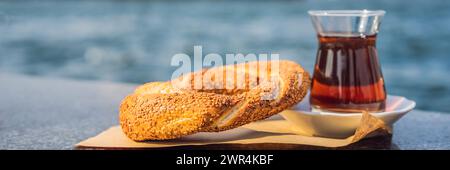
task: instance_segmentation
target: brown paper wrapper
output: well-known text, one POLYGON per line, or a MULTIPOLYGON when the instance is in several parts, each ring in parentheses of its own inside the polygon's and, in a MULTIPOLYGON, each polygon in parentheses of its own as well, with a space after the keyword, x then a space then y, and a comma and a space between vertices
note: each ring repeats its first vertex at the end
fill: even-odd
POLYGON ((95 136, 76 144, 76 147, 89 148, 159 148, 179 146, 199 145, 220 144, 257 144, 266 143, 289 144, 308 145, 326 147, 343 147, 359 141, 364 138, 375 135, 386 135, 392 133, 391 128, 385 125, 383 121, 375 117, 368 113, 363 113, 360 125, 352 136, 342 139, 337 139, 313 136, 314 135, 297 135, 299 134, 287 120, 269 120, 256 122, 231 130, 220 132, 203 132, 173 140, 136 142, 126 137, 119 126, 114 126, 95 136))

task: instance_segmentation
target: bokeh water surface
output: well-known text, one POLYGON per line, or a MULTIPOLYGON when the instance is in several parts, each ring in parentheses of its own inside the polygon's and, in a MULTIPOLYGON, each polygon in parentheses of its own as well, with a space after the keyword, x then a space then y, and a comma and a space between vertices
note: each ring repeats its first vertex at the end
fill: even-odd
POLYGON ((0 1, 0 72, 15 72, 33 75, 65 77, 79 79, 106 80, 135 83, 169 79, 175 67, 170 66, 171 57, 177 53, 186 53, 192 55, 193 45, 202 45, 204 53, 212 52, 221 54, 232 53, 279 53, 282 59, 295 60, 311 71, 314 64, 317 45, 315 34, 306 11, 312 9, 383 9, 387 11, 378 36, 378 48, 388 92, 395 95, 402 95, 417 101, 419 109, 450 112, 450 81, 449 77, 450 59, 450 1, 440 0, 376 0, 316 0, 288 1, 284 0, 262 1, 255 0, 241 1, 194 0, 174 1, 57 1, 43 0, 45 1, 0 1))

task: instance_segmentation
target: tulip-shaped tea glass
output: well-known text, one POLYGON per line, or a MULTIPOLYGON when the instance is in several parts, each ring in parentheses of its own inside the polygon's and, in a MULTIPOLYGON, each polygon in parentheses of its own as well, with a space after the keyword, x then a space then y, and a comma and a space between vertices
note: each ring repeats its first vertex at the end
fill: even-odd
POLYGON ((367 111, 374 112, 383 111, 385 107, 386 93, 383 77, 377 54, 376 43, 376 38, 381 20, 386 11, 379 10, 375 11, 361 10, 328 10, 326 11, 309 11, 314 27, 317 33, 319 44, 313 78, 310 101, 313 109, 317 110, 337 112, 356 112, 367 111))

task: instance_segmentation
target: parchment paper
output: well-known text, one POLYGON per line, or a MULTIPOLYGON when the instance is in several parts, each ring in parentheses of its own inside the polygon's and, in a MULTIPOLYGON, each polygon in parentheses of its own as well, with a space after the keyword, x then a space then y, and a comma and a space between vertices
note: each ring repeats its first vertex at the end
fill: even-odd
POLYGON ((357 129, 354 135, 344 139, 337 139, 311 136, 309 135, 300 135, 290 128, 292 126, 287 120, 269 120, 256 122, 234 129, 222 132, 203 133, 199 133, 174 140, 158 141, 136 142, 126 137, 119 126, 114 126, 99 134, 93 137, 76 144, 77 147, 106 148, 157 148, 178 146, 195 145, 222 144, 253 144, 268 143, 291 144, 307 145, 329 147, 342 147, 357 142, 366 137, 376 135, 384 135, 392 133, 391 128, 385 125, 383 121, 367 113, 363 113, 360 126, 357 129))

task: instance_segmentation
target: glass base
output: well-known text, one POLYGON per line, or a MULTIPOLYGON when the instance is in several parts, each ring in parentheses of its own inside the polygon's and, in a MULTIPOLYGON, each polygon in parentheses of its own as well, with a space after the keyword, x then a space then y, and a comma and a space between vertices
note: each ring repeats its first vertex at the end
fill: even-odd
POLYGON ((383 109, 374 110, 370 109, 363 109, 345 108, 327 108, 321 107, 317 105, 311 105, 311 108, 313 112, 332 113, 340 113, 344 114, 349 113, 360 113, 364 112, 377 113, 384 112, 385 110, 383 106, 383 109))

